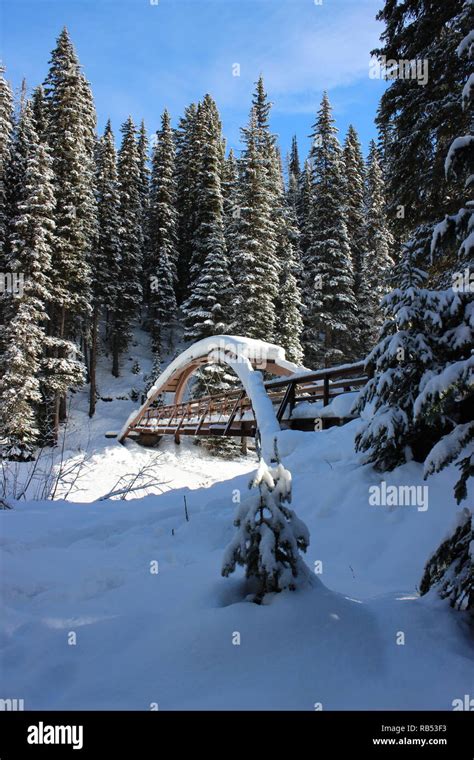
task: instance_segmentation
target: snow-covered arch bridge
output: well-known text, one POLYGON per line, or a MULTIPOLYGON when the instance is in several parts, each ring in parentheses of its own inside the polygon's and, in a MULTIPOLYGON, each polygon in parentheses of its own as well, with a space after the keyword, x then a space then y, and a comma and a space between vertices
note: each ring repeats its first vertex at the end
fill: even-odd
POLYGON ((155 443, 162 435, 173 435, 178 443, 180 435, 220 435, 246 437, 255 435, 259 430, 263 455, 271 456, 275 435, 281 430, 281 422, 286 419, 286 426, 304 430, 314 430, 314 420, 319 417, 341 420, 351 415, 324 414, 320 408, 328 406, 335 397, 358 388, 368 380, 363 371, 363 362, 321 370, 314 372, 289 362, 282 347, 262 341, 238 336, 219 335, 202 340, 194 344, 177 357, 158 378, 148 393, 145 403, 130 416, 118 437, 121 443, 129 436, 137 437, 144 443, 155 443), (186 389, 191 378, 200 367, 216 363, 227 365, 236 374, 243 386, 239 389, 233 389, 222 394, 195 399, 185 400, 186 389), (264 381, 262 373, 259 369, 278 378, 264 381), (159 406, 155 403, 159 398, 162 402, 159 406), (295 418, 296 409, 301 410, 295 418), (171 394, 171 399, 163 394, 171 394))

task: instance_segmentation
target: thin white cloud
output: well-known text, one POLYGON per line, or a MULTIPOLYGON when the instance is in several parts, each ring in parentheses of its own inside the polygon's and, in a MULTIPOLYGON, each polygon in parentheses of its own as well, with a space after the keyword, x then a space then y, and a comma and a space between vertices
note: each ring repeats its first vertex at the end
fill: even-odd
MULTIPOLYGON (((338 0, 325 0, 327 7, 311 6, 311 0, 307 0, 307 4, 279 3, 269 15, 265 23, 255 30, 256 45, 242 43, 239 53, 237 44, 233 48, 233 52, 241 66, 241 79, 246 88, 263 72, 267 89, 275 100, 277 109, 282 112, 305 112, 314 110, 314 97, 319 101, 322 90, 350 85, 368 76, 371 49, 377 46, 381 25, 374 19, 381 0, 366 0, 361 2, 338 0)), ((233 86, 229 76, 231 63, 227 51, 221 50, 212 71, 207 72, 212 82, 212 89, 221 103, 233 103, 241 88, 233 86)), ((236 28, 237 39, 241 30, 236 28)))

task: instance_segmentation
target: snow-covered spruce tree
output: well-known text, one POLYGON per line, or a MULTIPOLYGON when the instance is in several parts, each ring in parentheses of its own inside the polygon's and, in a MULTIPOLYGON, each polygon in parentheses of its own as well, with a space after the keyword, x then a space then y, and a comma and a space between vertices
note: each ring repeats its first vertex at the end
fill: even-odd
POLYGON ((297 277, 297 268, 294 260, 292 248, 287 247, 287 259, 283 262, 280 272, 280 280, 278 297, 276 303, 276 315, 275 342, 285 348, 286 358, 296 364, 302 364, 303 358, 303 351, 300 339, 303 327, 301 294, 297 277))
POLYGON ((297 216, 299 203, 300 191, 300 183, 301 171, 297 141, 296 136, 293 136, 292 140, 291 149, 288 159, 288 179, 287 196, 288 202, 297 216))
POLYGON ((111 316, 115 308, 118 297, 118 282, 121 270, 120 247, 120 200, 115 139, 109 119, 103 135, 98 142, 97 151, 97 178, 96 182, 97 194, 98 222, 99 233, 95 259, 100 263, 101 283, 100 299, 106 315, 107 335, 109 334, 111 316))
POLYGON ((303 341, 306 365, 317 368, 353 359, 357 352, 357 307, 354 295, 354 277, 347 224, 344 173, 342 155, 327 93, 324 94, 312 136, 311 160, 312 180, 308 230, 309 236, 309 246, 303 258, 305 281, 303 296, 305 307, 303 341))
POLYGON ((149 216, 150 252, 150 299, 149 303, 151 332, 154 357, 154 374, 159 373, 163 344, 163 332, 175 320, 177 308, 175 290, 177 279, 177 262, 178 258, 177 237, 176 189, 175 170, 175 148, 169 113, 165 109, 161 121, 161 129, 157 134, 156 142, 153 149, 150 204, 149 216))
POLYGON ((141 257, 143 264, 143 297, 147 303, 149 298, 150 256, 149 225, 149 213, 150 187, 151 176, 149 164, 149 141, 144 120, 142 120, 139 128, 137 141, 139 162, 140 178, 140 196, 142 212, 142 250, 141 257))
POLYGON ((118 306, 119 294, 119 282, 121 269, 120 248, 120 201, 117 168, 117 160, 114 137, 109 119, 104 134, 98 142, 96 152, 96 180, 98 227, 97 241, 93 259, 93 313, 91 326, 90 357, 90 402, 89 415, 94 416, 96 400, 96 364, 97 360, 100 316, 104 313, 106 322, 106 340, 113 350, 117 342, 117 336, 114 331, 116 310, 118 306))
MULTIPOLYGON (((427 374, 414 405, 415 419, 429 420, 430 424, 443 422, 447 432, 428 454, 425 463, 425 478, 455 461, 460 470, 461 476, 455 487, 455 496, 458 503, 468 497, 468 482, 474 475, 474 357, 471 349, 474 344, 474 299, 472 283, 472 271, 474 267, 474 202, 470 200, 463 204, 460 210, 435 228, 432 244, 432 256, 438 258, 451 237, 455 239, 461 271, 453 283, 453 287, 444 293, 442 315, 443 331, 438 344, 442 359, 438 371, 427 374)), ((472 618, 474 614, 474 563, 472 553, 474 534, 474 518, 472 509, 465 508, 459 516, 457 525, 452 535, 444 541, 426 565, 420 588, 422 595, 434 587, 442 598, 448 599, 452 607, 461 610, 469 610, 472 618)), ((471 72, 462 93, 462 106, 471 116, 469 133, 454 140, 448 152, 445 167, 447 177, 454 173, 458 178, 466 177, 465 188, 471 191, 474 180, 474 120, 472 108, 474 96, 473 76, 471 72)), ((472 29, 463 39, 457 49, 458 56, 468 58, 472 64, 474 57, 474 22, 471 2, 465 2, 463 12, 472 29)))
POLYGON ((360 349, 360 356, 364 355, 374 346, 383 323, 383 314, 381 308, 381 299, 388 292, 394 263, 390 256, 392 244, 392 236, 389 229, 385 211, 384 184, 376 143, 371 141, 367 167, 366 192, 366 209, 362 237, 362 257, 363 264, 359 276, 358 292, 360 349))
MULTIPOLYGON (((390 470, 411 459, 425 463, 425 471, 427 475, 457 458, 472 436, 472 412, 472 355, 472 298, 460 293, 427 290, 422 287, 427 275, 412 267, 409 248, 404 253, 396 275, 401 285, 383 298, 382 305, 386 318, 379 342, 366 359, 368 371, 376 373, 359 396, 356 408, 360 411, 369 403, 373 402, 373 417, 366 422, 356 438, 356 449, 367 452, 367 459, 380 471, 390 470)), ((463 490, 463 479, 457 487, 458 500, 463 490)), ((472 466, 466 461, 466 479, 472 466)))
POLYGON ((52 181, 51 160, 46 148, 39 143, 34 127, 31 103, 26 103, 21 113, 16 146, 20 151, 24 170, 21 179, 21 196, 14 210, 7 263, 7 270, 21 277, 19 290, 5 294, 4 301, 5 324, 1 331, 3 348, 0 358, 0 456, 16 460, 27 460, 32 458, 39 435, 39 414, 42 397, 42 365, 46 347, 45 323, 47 319, 47 306, 51 299, 51 259, 54 236, 54 214, 55 204, 52 181))
MULTIPOLYGON (((253 98, 253 104, 256 116, 256 145, 264 171, 265 181, 265 187, 271 211, 271 220, 273 224, 273 236, 267 241, 268 255, 274 255, 277 276, 279 274, 280 260, 277 249, 278 243, 278 230, 282 228, 287 221, 287 206, 285 196, 282 161, 280 150, 277 143, 276 135, 271 133, 269 119, 271 108, 271 104, 266 93, 262 76, 260 76, 256 84, 256 88, 253 98)), ((299 235, 295 226, 288 233, 296 242, 299 235)))
POLYGON ((238 506, 234 521, 237 531, 226 551, 223 559, 222 574, 226 577, 235 571, 237 564, 245 567, 246 575, 252 586, 251 590, 256 603, 261 603, 266 594, 280 592, 287 589, 294 590, 307 573, 306 567, 300 555, 301 551, 305 552, 309 544, 309 533, 306 526, 289 506, 291 499, 291 476, 276 456, 276 461, 269 467, 262 461, 254 479, 250 484, 252 490, 250 496, 238 506))
POLYGON ((398 239, 407 240, 419 224, 432 224, 455 210, 456 187, 460 190, 461 184, 451 183, 447 188, 444 179, 444 162, 447 149, 456 135, 465 134, 469 118, 462 108, 457 95, 469 75, 470 68, 466 60, 454 54, 459 41, 469 30, 469 21, 462 15, 463 0, 444 0, 440 2, 429 2, 418 0, 402 3, 386 0, 377 18, 385 24, 381 47, 375 52, 379 59, 414 62, 413 68, 409 63, 394 69, 389 76, 389 85, 382 97, 377 121, 388 152, 383 158, 387 184, 388 214, 392 230, 398 239))
MULTIPOLYGON (((205 129, 200 171, 196 226, 191 264, 191 283, 190 294, 183 306, 186 339, 193 342, 215 335, 228 333, 228 317, 232 295, 224 233, 224 214, 221 175, 222 169, 223 150, 220 121, 214 101, 207 94, 201 104, 204 117, 205 129)), ((230 389, 233 377, 223 365, 214 364, 204 368, 197 373, 193 390, 195 396, 210 395, 230 389)), ((217 437, 206 441, 207 447, 213 452, 222 454, 235 447, 231 440, 217 437)))
POLYGON ((54 188, 56 201, 55 214, 56 229, 52 265, 53 290, 54 300, 50 308, 49 334, 55 341, 50 350, 50 361, 45 384, 49 387, 53 438, 57 433, 59 421, 66 417, 66 395, 71 377, 77 378, 77 358, 71 351, 70 340, 77 340, 83 337, 88 326, 90 311, 92 274, 91 269, 91 256, 96 234, 96 204, 94 188, 95 170, 94 154, 95 144, 95 112, 89 85, 83 74, 75 51, 66 29, 62 30, 51 57, 49 72, 44 85, 47 108, 47 121, 46 136, 53 160, 54 188))
POLYGON ((430 559, 426 565, 420 585, 420 594, 424 595, 434 588, 442 599, 448 599, 452 608, 459 610, 469 610, 472 616, 474 608, 474 573, 471 549, 474 532, 474 518, 471 509, 465 508, 458 515, 456 528, 450 537, 443 542, 430 559))
MULTIPOLYGON (((240 212, 239 207, 239 166, 232 147, 224 161, 222 180, 223 203, 224 215, 224 227, 226 246, 229 260, 232 257, 234 248, 235 236, 237 232, 237 223, 240 212)), ((229 322, 232 321, 233 315, 229 315, 229 322)))
POLYGON ((366 421, 356 437, 356 450, 367 452, 367 462, 373 463, 378 471, 391 470, 410 459, 423 460, 437 434, 420 422, 414 423, 413 406, 422 378, 435 364, 436 333, 426 331, 426 313, 428 309, 435 317, 440 308, 438 294, 423 288, 427 274, 413 266, 411 250, 406 248, 394 274, 399 286, 383 298, 382 304, 385 320, 378 343, 365 360, 368 373, 374 374, 361 393, 356 403, 356 408, 359 412, 369 403, 373 403, 373 416, 366 421))
MULTIPOLYGON (((7 181, 7 173, 10 160, 13 126, 13 99, 10 85, 5 77, 5 68, 0 65, 0 272, 6 272, 5 259, 7 252, 8 224, 7 181)), ((0 325, 4 324, 3 305, 3 300, 0 296, 0 325)), ((2 332, 0 329, 0 354, 2 350, 2 332)))
POLYGON ((346 186, 345 193, 346 212, 347 216, 346 221, 348 231, 354 274, 354 293, 357 299, 360 293, 360 286, 362 275, 364 253, 366 249, 365 234, 366 230, 364 222, 365 212, 365 168, 360 141, 354 126, 350 125, 345 139, 343 151, 343 163, 346 186))
MULTIPOLYGON (((310 244, 311 216, 310 212, 311 206, 312 188, 312 174, 310 161, 306 160, 300 175, 299 186, 299 192, 297 210, 297 218, 300 235, 299 238, 299 246, 301 254, 301 260, 304 262, 310 244)), ((302 268, 301 272, 300 285, 304 290, 304 273, 302 268)))
POLYGON ((206 95, 202 104, 203 109, 206 113, 204 143, 202 151, 197 212, 197 225, 194 237, 193 254, 191 262, 191 294, 183 306, 186 339, 193 342, 212 335, 226 333, 228 324, 227 318, 228 306, 231 299, 230 288, 231 284, 229 275, 224 234, 224 215, 221 177, 222 161, 222 147, 221 126, 216 107, 210 96, 206 95))
POLYGON ((7 167, 9 162, 13 127, 13 101, 11 88, 5 77, 5 68, 0 65, 0 271, 5 271, 3 258, 7 231, 6 190, 5 184, 7 167))
POLYGON ((185 114, 181 119, 175 134, 176 144, 176 165, 177 197, 176 206, 178 214, 178 249, 179 253, 177 267, 178 271, 177 298, 179 305, 188 296, 190 265, 196 221, 196 213, 198 186, 197 181, 200 166, 202 121, 197 104, 193 103, 185 109, 185 114))
POLYGON ((46 99, 45 98, 44 88, 40 85, 33 90, 32 97, 31 98, 36 131, 40 142, 46 141, 48 119, 46 99))
POLYGON ((270 187, 272 174, 271 168, 270 137, 261 126, 262 120, 254 104, 251 113, 249 125, 241 131, 245 147, 240 162, 238 202, 239 214, 232 252, 231 271, 235 288, 235 309, 232 330, 237 334, 269 341, 273 340, 275 325, 275 303, 278 291, 279 277, 279 263, 277 255, 274 216, 274 188, 270 187))
POLYGON ((278 292, 275 302, 275 310, 276 316, 274 338, 275 342, 285 348, 287 358, 297 364, 301 364, 303 357, 303 352, 300 340, 303 327, 301 294, 298 282, 301 267, 299 245, 299 236, 294 205, 289 204, 285 191, 280 163, 275 153, 273 174, 274 178, 275 207, 274 212, 276 244, 276 251, 279 263, 279 283, 278 292))
POLYGON ((112 349, 113 354, 112 375, 119 377, 119 356, 127 349, 131 336, 131 329, 133 321, 140 313, 143 291, 142 285, 143 265, 143 229, 142 224, 143 218, 141 196, 142 190, 140 170, 140 159, 135 128, 132 118, 128 117, 122 128, 122 141, 118 156, 118 172, 120 207, 120 273, 116 305, 113 316, 114 320, 111 330, 114 337, 112 349))
MULTIPOLYGON (((425 378, 414 406, 415 418, 443 424, 449 430, 430 453, 425 463, 425 476, 439 471, 452 462, 457 460, 461 470, 461 478, 455 489, 458 501, 467 497, 467 481, 474 473, 474 357, 472 353, 474 342, 474 296, 473 292, 474 246, 474 202, 468 199, 456 214, 448 218, 435 228, 432 244, 432 257, 442 256, 444 247, 454 236, 458 253, 459 271, 453 282, 453 287, 441 294, 443 298, 441 315, 442 331, 438 344, 439 367, 425 378)), ((474 118, 471 112, 474 98, 473 73, 462 91, 463 108, 471 113, 470 133, 456 138, 449 149, 445 165, 447 179, 452 174, 466 177, 465 186, 469 192, 474 185, 474 118)), ((458 48, 458 56, 474 59, 474 30, 463 39, 458 48)), ((472 12, 472 4, 465 2, 465 14, 472 12)))

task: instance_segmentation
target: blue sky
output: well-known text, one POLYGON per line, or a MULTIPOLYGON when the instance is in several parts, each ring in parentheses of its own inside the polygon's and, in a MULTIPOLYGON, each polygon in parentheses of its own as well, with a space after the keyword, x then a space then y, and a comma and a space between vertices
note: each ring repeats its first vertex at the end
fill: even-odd
POLYGON ((293 134, 297 135, 302 156, 306 155, 310 133, 324 88, 328 89, 342 139, 349 123, 353 123, 360 134, 365 151, 370 139, 375 136, 374 117, 385 82, 368 78, 370 52, 377 44, 383 26, 374 18, 383 0, 323 0, 320 6, 313 0, 157 0, 116 0, 0 0, 0 54, 14 87, 18 88, 24 76, 30 88, 43 81, 47 71, 50 52, 63 25, 68 27, 85 72, 92 85, 101 131, 109 115, 116 133, 129 112, 137 122, 143 117, 150 132, 157 130, 162 109, 168 106, 175 124, 187 104, 209 92, 216 100, 222 116, 224 131, 229 146, 239 149, 239 129, 247 120, 254 83, 261 72, 272 103, 272 128, 279 136, 283 152, 287 151, 293 134), (233 75, 236 63, 240 65, 240 76, 233 75))

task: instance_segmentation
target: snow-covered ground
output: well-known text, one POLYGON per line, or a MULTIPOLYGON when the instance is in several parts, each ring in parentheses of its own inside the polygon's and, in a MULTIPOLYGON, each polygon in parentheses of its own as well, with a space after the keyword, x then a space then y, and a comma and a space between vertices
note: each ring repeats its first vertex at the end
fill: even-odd
POLYGON ((134 383, 138 389, 151 366, 139 332, 122 379, 112 379, 103 364, 99 379, 100 395, 115 400, 98 402, 96 418, 88 420, 86 393, 74 395, 64 462, 85 461, 57 488, 68 500, 19 501, 13 510, 0 512, 2 615, 0 625, 0 698, 24 698, 26 709, 147 709, 158 704, 160 709, 329 709, 452 709, 452 701, 474 692, 474 650, 461 617, 434 597, 417 598, 417 590, 425 561, 450 529, 457 511, 452 495, 455 474, 451 469, 423 483, 420 465, 412 463, 382 477, 361 464, 352 447, 360 421, 316 433, 284 432, 280 440, 280 454, 293 476, 293 507, 310 528, 311 542, 306 558, 313 583, 303 590, 276 595, 260 607, 243 599, 243 577, 221 578, 222 555, 234 531, 232 522, 237 492, 244 496, 256 461, 252 455, 228 461, 213 458, 186 438, 179 448, 169 441, 150 451, 128 441, 125 447, 103 437, 107 430, 118 430, 139 402, 123 400, 134 383), (384 480, 390 485, 428 485, 428 508, 370 506, 368 488, 384 480), (127 500, 94 501, 125 483, 146 467, 127 500), (131 374, 135 355, 139 357, 139 373, 131 374))

